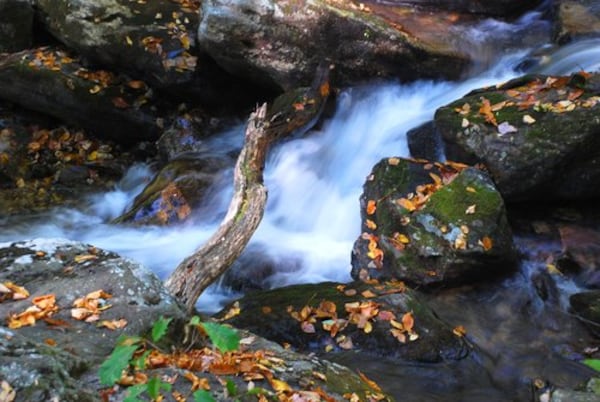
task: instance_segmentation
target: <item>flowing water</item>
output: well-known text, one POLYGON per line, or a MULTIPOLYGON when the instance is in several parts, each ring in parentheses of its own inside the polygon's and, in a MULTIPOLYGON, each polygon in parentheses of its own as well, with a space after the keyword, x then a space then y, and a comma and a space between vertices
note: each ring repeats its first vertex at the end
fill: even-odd
MULTIPOLYGON (((349 281, 351 247, 360 232, 359 198, 364 180, 373 165, 383 157, 408 155, 405 132, 432 118, 435 109, 460 97, 472 89, 501 82, 521 74, 516 66, 536 64, 533 69, 545 73, 566 73, 580 69, 593 70, 600 66, 600 47, 597 42, 584 41, 542 56, 527 56, 530 49, 510 50, 498 59, 484 72, 460 82, 417 82, 410 84, 387 83, 346 89, 339 94, 335 114, 316 129, 304 136, 279 145, 272 150, 264 174, 270 197, 265 216, 251 243, 260 246, 278 265, 285 266, 288 261, 296 261, 293 272, 285 269, 268 279, 272 286, 328 280, 349 281)), ((536 267, 525 261, 519 273, 492 288, 460 289, 434 297, 429 301, 439 315, 453 325, 463 325, 469 329, 469 338, 481 350, 466 362, 424 366, 383 360, 360 360, 361 368, 389 389, 399 400, 420 401, 443 400, 448 401, 523 400, 531 395, 530 379, 539 376, 556 384, 573 385, 582 375, 578 366, 570 369, 570 362, 556 349, 581 329, 576 321, 564 313, 564 301, 559 300, 550 307, 537 301, 530 277, 536 267)), ((231 191, 230 178, 224 181, 192 223, 174 228, 116 226, 105 223, 120 214, 152 176, 149 166, 135 165, 114 190, 90 200, 89 207, 83 210, 58 209, 46 214, 23 217, 0 218, 0 241, 13 241, 37 237, 62 237, 87 242, 142 262, 163 278, 186 256, 210 236, 226 209, 231 191)), ((530 13, 512 25, 488 19, 469 33, 481 50, 492 53, 494 37, 508 38, 515 44, 526 28, 536 26, 546 33, 548 27, 539 13, 530 13)), ((210 312, 219 309, 223 301, 235 296, 214 285, 199 300, 199 309, 210 312)), ((241 146, 243 126, 237 126, 220 136, 214 149, 235 149, 241 146)), ((356 366, 357 358, 340 356, 341 361, 356 366)), ((527 247, 527 239, 517 239, 522 247, 527 247)), ((589 340, 581 334, 582 343, 589 340)))

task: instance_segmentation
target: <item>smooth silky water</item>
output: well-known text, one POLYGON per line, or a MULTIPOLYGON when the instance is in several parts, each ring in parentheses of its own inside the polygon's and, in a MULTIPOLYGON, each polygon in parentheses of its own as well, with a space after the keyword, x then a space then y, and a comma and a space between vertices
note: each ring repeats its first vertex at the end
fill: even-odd
MULTIPOLYGON (((269 198, 265 217, 250 243, 261 247, 276 264, 286 267, 267 280, 271 286, 324 281, 350 281, 350 254, 354 240, 360 233, 359 198, 364 180, 374 164, 384 157, 409 155, 406 143, 406 131, 431 119, 435 109, 461 97, 472 89, 505 81, 522 73, 515 70, 527 57, 529 49, 507 49, 499 59, 490 59, 486 70, 460 82, 417 82, 409 84, 388 83, 345 89, 338 95, 336 113, 318 128, 302 137, 285 142, 272 149, 265 172, 269 198), (290 271, 288 261, 296 261, 290 271)), ((463 325, 474 348, 470 357, 460 362, 421 364, 370 358, 349 353, 332 356, 336 360, 365 372, 400 401, 485 401, 530 400, 532 393, 532 379, 539 378, 563 386, 574 386, 590 372, 569 360, 567 343, 584 345, 592 342, 578 322, 566 312, 564 297, 551 305, 539 301, 530 279, 534 272, 543 268, 526 259, 517 273, 498 283, 451 290, 428 296, 430 304, 442 319, 452 325, 463 325)), ((42 237, 60 237, 87 242, 141 262, 163 278, 180 262, 211 235, 227 208, 231 191, 231 172, 225 172, 223 179, 191 222, 173 228, 116 226, 106 223, 121 213, 150 179, 153 172, 146 165, 134 165, 113 191, 89 199, 88 207, 78 210, 58 208, 48 213, 29 216, 0 217, 0 241, 7 242, 42 237)), ((600 68, 600 44, 592 41, 583 41, 536 58, 532 71, 564 74, 582 69, 590 71, 600 68)), ((504 38, 500 43, 514 43, 531 27, 542 31, 541 37, 546 37, 548 27, 538 13, 530 13, 511 25, 488 19, 470 33, 476 51, 498 55, 500 50, 494 46, 494 38, 504 38)), ((203 294, 198 304, 200 310, 210 312, 220 309, 223 303, 238 295, 215 284, 203 294)), ((240 125, 225 132, 212 145, 217 153, 241 148, 244 126, 240 125)), ((528 248, 527 240, 516 239, 521 248, 528 248)), ((572 285, 565 282, 560 285, 567 293, 572 285)))

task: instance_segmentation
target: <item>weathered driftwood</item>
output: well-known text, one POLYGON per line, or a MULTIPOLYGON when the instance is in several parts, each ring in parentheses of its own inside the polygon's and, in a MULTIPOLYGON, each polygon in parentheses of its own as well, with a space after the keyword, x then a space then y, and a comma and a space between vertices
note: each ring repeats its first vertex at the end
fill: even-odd
POLYGON ((263 171, 267 152, 270 141, 265 119, 267 107, 264 103, 250 116, 245 133, 245 144, 238 158, 234 172, 234 193, 226 215, 218 229, 205 244, 192 254, 181 262, 165 283, 167 289, 191 310, 203 290, 218 278, 238 258, 258 226, 262 218, 267 198, 267 191, 263 183, 263 171))
POLYGON ((227 214, 216 232, 207 243, 181 262, 165 283, 168 290, 191 310, 202 291, 212 283, 231 266, 241 253, 257 228, 263 216, 267 198, 267 191, 263 183, 263 173, 267 152, 270 144, 284 137, 306 131, 315 124, 329 95, 329 74, 330 66, 326 63, 322 63, 318 66, 316 75, 311 87, 299 89, 285 93, 276 99, 268 111, 266 103, 251 114, 245 133, 245 143, 237 161, 234 172, 234 192, 227 214))

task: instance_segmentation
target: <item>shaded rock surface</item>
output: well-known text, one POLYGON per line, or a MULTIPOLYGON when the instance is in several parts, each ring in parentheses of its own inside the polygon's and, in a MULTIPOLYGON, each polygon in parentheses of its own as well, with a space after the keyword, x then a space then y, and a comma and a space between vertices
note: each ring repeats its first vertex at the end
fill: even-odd
POLYGON ((0 53, 7 52, 13 52, 23 50, 32 46, 33 40, 33 29, 34 11, 30 0, 0 0, 0 53))
POLYGON ((369 285, 355 281, 347 285, 328 283, 293 286, 248 294, 216 315, 236 327, 244 328, 280 343, 288 343, 298 350, 321 352, 335 351, 339 352, 359 350, 367 354, 391 356, 412 361, 431 362, 463 359, 468 353, 467 344, 436 316, 419 298, 416 292, 409 290, 400 282, 394 282, 369 285), (414 322, 414 328, 407 317, 399 327, 394 327, 391 322, 401 323, 405 314, 409 313, 414 322))
POLYGON ((495 16, 513 16, 518 13, 534 7, 541 2, 536 0, 532 1, 504 0, 491 1, 437 0, 421 0, 395 1, 393 0, 389 3, 410 4, 417 6, 428 6, 438 8, 445 10, 449 10, 495 16))
POLYGON ((385 158, 376 165, 367 179, 361 199, 361 212, 363 233, 355 243, 352 254, 352 274, 354 278, 394 278, 407 281, 412 284, 449 286, 490 277, 501 272, 507 273, 514 268, 515 257, 512 238, 503 201, 491 180, 483 171, 458 164, 430 163, 426 161, 395 158, 385 158))
POLYGON ((435 127, 441 135, 446 145, 446 156, 450 159, 469 163, 482 162, 488 169, 502 195, 507 201, 592 198, 600 195, 597 184, 600 177, 600 158, 598 154, 600 123, 597 113, 600 103, 600 74, 577 73, 569 77, 533 76, 524 76, 495 87, 475 90, 465 97, 437 110, 435 116, 435 127))
POLYGON ((157 117, 152 107, 152 93, 144 82, 126 79, 104 70, 91 70, 84 68, 79 60, 63 50, 52 48, 41 48, 0 56, 0 98, 21 105, 26 108, 55 117, 61 120, 87 129, 99 138, 110 139, 125 145, 131 145, 139 141, 149 141, 157 139, 161 130, 157 122, 157 117))
POLYGON ((224 169, 231 166, 234 162, 231 158, 192 153, 185 153, 172 160, 156 174, 152 180, 135 199, 133 205, 119 217, 114 220, 115 223, 131 222, 137 224, 157 224, 161 225, 172 224, 185 221, 201 203, 206 197, 207 189, 214 185, 221 176, 224 169))
POLYGON ((118 71, 123 71, 145 80, 155 86, 165 86, 190 81, 196 68, 197 55, 193 55, 196 43, 195 39, 198 22, 198 3, 194 1, 175 1, 161 0, 149 2, 134 2, 119 0, 88 1, 84 0, 70 1, 38 0, 37 4, 38 12, 50 33, 67 46, 93 62, 118 71))

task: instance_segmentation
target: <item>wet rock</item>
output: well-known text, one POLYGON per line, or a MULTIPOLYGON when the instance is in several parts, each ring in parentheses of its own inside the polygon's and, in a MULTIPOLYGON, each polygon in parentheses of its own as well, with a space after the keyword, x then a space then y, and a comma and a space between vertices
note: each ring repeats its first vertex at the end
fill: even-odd
POLYGON ((157 277, 140 265, 111 253, 85 244, 63 240, 37 239, 37 240, 0 244, 0 283, 10 282, 23 287, 30 293, 29 297, 19 300, 3 300, 0 304, 0 317, 7 317, 17 314, 32 306, 33 298, 45 295, 54 295, 58 309, 46 319, 40 317, 34 325, 11 329, 0 325, 1 339, 0 344, 0 376, 15 389, 18 397, 24 400, 50 400, 54 397, 64 400, 99 400, 97 379, 93 382, 84 374, 91 370, 95 374, 98 366, 112 350, 118 337, 124 334, 137 335, 148 331, 159 316, 179 318, 184 314, 172 297, 165 291, 157 277), (98 322, 86 322, 72 318, 71 310, 74 300, 101 289, 113 296, 102 303, 109 307, 101 312, 98 322), (96 325, 103 320, 114 320, 125 319, 127 324, 124 328, 112 330, 96 325))
POLYGON ((463 36, 455 26, 471 18, 445 12, 433 13, 413 7, 375 3, 360 7, 352 3, 321 1, 302 2, 291 4, 282 1, 268 0, 260 2, 211 0, 202 3, 202 18, 198 32, 198 41, 221 67, 234 75, 246 77, 265 86, 289 89, 310 82, 317 65, 327 57, 336 67, 336 85, 347 85, 375 77, 398 77, 403 80, 419 78, 458 78, 470 64, 471 58, 457 40, 463 36))
POLYGON ((588 329, 597 336, 600 336, 600 290, 594 290, 573 294, 569 299, 570 305, 572 312, 581 318, 583 323, 588 327, 588 329))
POLYGON ((72 50, 73 49, 87 59, 116 71, 123 71, 147 81, 151 86, 164 87, 190 81, 196 68, 197 61, 195 33, 198 23, 198 1, 177 1, 161 0, 149 2, 132 2, 125 0, 109 0, 93 1, 83 0, 71 1, 37 0, 38 13, 50 33, 72 50))
POLYGON ((30 0, 0 0, 0 53, 7 52, 16 52, 31 47, 33 40, 33 27, 34 11, 30 0))
POLYGON ((352 254, 352 277, 357 278, 395 278, 417 285, 433 285, 450 286, 489 277, 495 274, 508 272, 514 268, 515 254, 510 228, 508 224, 503 200, 489 177, 483 171, 454 163, 446 164, 396 158, 386 158, 377 164, 367 179, 361 199, 361 210, 363 233, 355 243, 352 254))
POLYGON ((406 1, 389 1, 393 3, 404 3, 412 4, 416 6, 429 6, 446 10, 487 15, 491 16, 508 17, 513 16, 526 10, 535 8, 540 2, 536 0, 532 1, 504 0, 491 1, 439 0, 410 0, 406 1))
POLYGON ((588 288, 600 288, 600 273, 598 269, 600 266, 600 234, 597 230, 575 224, 563 224, 558 227, 562 246, 561 265, 569 267, 571 271, 576 273, 576 281, 581 285, 588 288))
POLYGON ((598 37, 600 34, 600 5, 596 2, 592 0, 575 1, 571 0, 561 0, 554 3, 555 22, 555 42, 562 44, 575 40, 590 37, 598 37))
POLYGON ((288 343, 300 351, 360 351, 369 354, 426 362, 463 359, 468 353, 467 344, 434 314, 419 298, 417 293, 407 289, 401 282, 394 282, 368 285, 359 281, 346 285, 329 283, 293 286, 248 294, 216 315, 221 318, 228 317, 225 322, 249 330, 278 343, 288 343), (239 315, 230 314, 238 310, 239 315))
POLYGON ((410 130, 406 133, 409 150, 412 157, 426 159, 432 161, 443 160, 443 144, 440 135, 435 130, 435 125, 431 121, 423 124, 410 130))
POLYGON ((233 165, 233 160, 224 156, 212 156, 204 154, 187 153, 179 156, 171 161, 157 173, 153 179, 135 199, 133 205, 119 217, 115 219, 113 223, 125 223, 129 222, 141 225, 150 224, 164 225, 179 223, 188 219, 205 198, 208 189, 216 183, 224 169, 233 165))
POLYGON ((446 157, 468 163, 482 162, 489 171, 503 197, 508 201, 564 199, 583 199, 600 196, 600 191, 596 184, 600 178, 600 138, 597 134, 600 127, 600 120, 597 116, 600 105, 600 74, 577 73, 571 76, 524 76, 497 87, 485 88, 473 91, 465 97, 437 110, 434 118, 436 130, 440 132, 446 146, 446 157))
POLYGON ((79 60, 62 50, 50 48, 40 48, 32 50, 0 56, 0 98, 21 105, 26 108, 50 115, 64 121, 87 129, 99 138, 110 139, 120 144, 131 145, 138 141, 150 141, 157 139, 161 129, 157 124, 157 118, 151 106, 153 97, 152 92, 143 81, 129 80, 104 70, 91 70, 84 68, 79 60))
POLYGON ((42 211, 54 206, 82 205, 86 202, 85 196, 108 189, 121 177, 130 161, 130 157, 112 143, 97 140, 89 136, 83 131, 66 127, 15 108, 4 108, 0 107, 0 208, 6 216, 15 214, 42 211))

